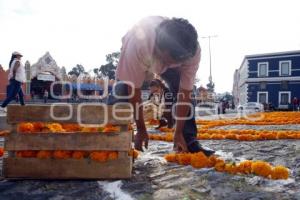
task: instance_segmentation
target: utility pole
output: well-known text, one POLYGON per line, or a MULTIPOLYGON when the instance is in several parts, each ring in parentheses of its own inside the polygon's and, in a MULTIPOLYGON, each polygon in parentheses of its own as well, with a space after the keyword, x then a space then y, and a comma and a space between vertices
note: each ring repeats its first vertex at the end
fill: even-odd
POLYGON ((215 86, 212 80, 212 72, 211 57, 211 49, 210 40, 211 38, 215 38, 218 36, 216 35, 208 35, 210 36, 205 36, 200 38, 208 39, 209 45, 209 62, 210 68, 209 83, 208 82, 207 87, 210 92, 214 92, 214 88, 215 86))

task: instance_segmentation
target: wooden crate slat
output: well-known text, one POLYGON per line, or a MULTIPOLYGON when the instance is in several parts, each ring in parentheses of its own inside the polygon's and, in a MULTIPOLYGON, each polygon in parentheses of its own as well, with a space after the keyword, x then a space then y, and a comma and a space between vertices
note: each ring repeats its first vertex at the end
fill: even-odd
POLYGON ((5 141, 5 150, 9 151, 26 150, 90 150, 100 150, 123 151, 129 151, 131 148, 132 134, 129 130, 124 132, 116 133, 70 133, 66 134, 48 133, 29 134, 23 133, 11 133, 6 136, 5 141))
POLYGON ((113 106, 101 104, 88 104, 82 105, 72 104, 58 105, 52 104, 56 106, 53 109, 53 114, 57 119, 52 118, 50 112, 52 107, 48 105, 28 105, 24 106, 16 105, 9 105, 7 111, 7 120, 8 124, 13 124, 23 122, 37 122, 35 121, 44 122, 48 122, 71 123, 76 123, 80 122, 84 124, 100 124, 105 122, 113 124, 128 124, 133 120, 129 117, 133 114, 131 113, 128 105, 120 105, 116 108, 124 110, 115 114, 119 117, 122 117, 122 119, 115 119, 112 114, 113 106), (80 109, 80 121, 78 115, 80 109), (70 119, 66 119, 69 115, 70 119), (69 113, 71 109, 72 113, 69 113), (124 119, 125 116, 128 119, 124 119))
POLYGON ((19 178, 42 179, 117 179, 130 178, 132 169, 132 157, 120 158, 103 163, 98 162, 88 159, 82 159, 78 160, 74 159, 67 159, 63 160, 55 159, 22 158, 11 158, 7 157, 9 158, 4 158, 4 164, 3 168, 4 172, 4 176, 7 178, 19 178))

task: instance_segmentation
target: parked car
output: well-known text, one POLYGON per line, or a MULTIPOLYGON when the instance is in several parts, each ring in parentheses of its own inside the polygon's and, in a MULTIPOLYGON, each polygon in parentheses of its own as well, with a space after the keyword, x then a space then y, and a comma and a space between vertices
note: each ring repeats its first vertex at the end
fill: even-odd
POLYGON ((237 108, 238 111, 243 112, 241 111, 246 112, 259 112, 264 111, 264 107, 263 104, 255 102, 248 102, 248 103, 241 105, 240 104, 237 108))

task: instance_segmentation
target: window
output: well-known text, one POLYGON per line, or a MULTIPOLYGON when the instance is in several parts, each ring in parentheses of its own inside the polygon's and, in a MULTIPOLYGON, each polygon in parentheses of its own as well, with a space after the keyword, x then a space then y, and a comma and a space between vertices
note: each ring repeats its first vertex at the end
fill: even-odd
POLYGON ((279 92, 279 105, 288 105, 290 102, 291 92, 279 92))
POLYGON ((263 77, 268 76, 268 63, 266 62, 261 62, 263 63, 258 63, 258 75, 259 77, 263 77))
POLYGON ((280 76, 290 76, 291 74, 291 62, 290 60, 288 61, 280 61, 279 64, 280 76))
POLYGON ((45 58, 45 60, 46 64, 50 64, 51 63, 51 59, 49 57, 45 58))
POLYGON ((268 103, 268 92, 258 92, 257 95, 257 102, 259 103, 263 103, 261 104, 265 103, 268 103))

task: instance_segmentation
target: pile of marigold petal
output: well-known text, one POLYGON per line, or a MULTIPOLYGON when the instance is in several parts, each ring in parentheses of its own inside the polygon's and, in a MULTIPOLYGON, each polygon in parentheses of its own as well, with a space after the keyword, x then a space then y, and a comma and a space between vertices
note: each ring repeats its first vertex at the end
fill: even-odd
POLYGON ((68 124, 52 123, 32 122, 23 122, 18 125, 18 131, 21 133, 50 133, 48 132, 55 133, 72 133, 76 132, 93 133, 107 133, 120 132, 120 127, 109 124, 108 124, 102 127, 84 127, 77 124, 68 124))
POLYGON ((300 113, 298 112, 271 112, 267 113, 259 113, 251 114, 246 117, 235 118, 233 119, 213 120, 197 120, 196 123, 203 126, 201 127, 206 129, 218 126, 231 125, 270 125, 291 124, 300 124, 300 113))
POLYGON ((262 161, 254 161, 246 160, 241 162, 237 164, 233 163, 227 163, 222 159, 216 156, 212 156, 208 157, 201 152, 197 153, 187 153, 169 154, 165 155, 165 159, 169 162, 173 162, 182 165, 190 165, 196 168, 211 168, 213 167, 216 171, 220 172, 224 172, 232 174, 252 174, 263 177, 273 179, 288 179, 289 174, 289 170, 285 167, 280 165, 276 166, 272 166, 272 165, 266 162, 262 161))
MULTIPOLYGON (((46 150, 36 150, 38 151, 30 150, 25 150, 21 151, 15 151, 16 157, 27 158, 32 158, 47 159, 51 158, 58 159, 69 159, 71 158, 76 159, 80 159, 89 158, 93 160, 101 162, 105 162, 110 160, 114 160, 118 159, 118 152, 116 151, 79 151, 59 150, 52 151, 46 150)), ((138 151, 134 150, 128 151, 128 155, 134 157, 134 158, 138 157, 138 151)))

